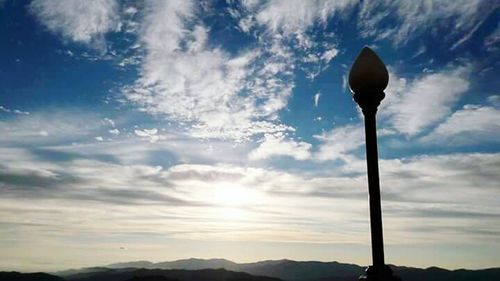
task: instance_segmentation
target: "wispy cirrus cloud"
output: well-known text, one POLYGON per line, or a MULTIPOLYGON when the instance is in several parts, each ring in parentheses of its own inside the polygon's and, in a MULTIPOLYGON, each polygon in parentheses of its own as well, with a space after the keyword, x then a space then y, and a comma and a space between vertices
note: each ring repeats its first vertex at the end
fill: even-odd
POLYGON ((423 143, 432 144, 438 144, 448 146, 474 145, 498 143, 500 139, 500 111, 497 107, 491 106, 469 105, 464 106, 449 116, 444 122, 440 124, 431 132, 420 139, 423 143))
POLYGON ((315 35, 309 31, 313 28, 318 27, 324 30, 329 19, 335 15, 341 15, 341 11, 352 6, 353 1, 292 1, 244 1, 241 6, 242 14, 238 17, 240 27, 244 25, 243 31, 255 35, 260 41, 272 43, 275 49, 288 49, 290 53, 287 62, 295 65, 306 73, 306 78, 313 80, 329 66, 331 60, 339 54, 340 50, 334 42, 335 34, 326 32, 320 36, 315 35))
POLYGON ((453 108, 462 96, 469 88, 470 83, 469 78, 470 68, 466 67, 458 67, 450 70, 446 69, 436 73, 423 74, 411 80, 399 77, 396 73, 391 73, 391 78, 388 87, 385 91, 387 96, 382 102, 380 106, 379 115, 382 120, 386 120, 390 125, 400 133, 411 137, 420 134, 426 129, 445 119, 451 113, 453 108))
POLYGON ((286 35, 294 34, 299 36, 307 31, 307 29, 319 23, 326 24, 329 18, 335 14, 349 7, 355 3, 354 1, 346 0, 337 1, 333 0, 321 1, 316 0, 308 1, 293 0, 291 1, 280 0, 276 1, 268 1, 263 4, 258 1, 245 1, 244 4, 248 10, 256 11, 255 18, 257 24, 265 25, 269 31, 275 33, 282 32, 286 35))
POLYGON ((487 50, 491 52, 498 51, 498 42, 500 42, 500 23, 498 23, 496 29, 489 35, 484 39, 484 46, 485 46, 487 50))
POLYGON ((378 39, 387 39, 392 41, 397 45, 402 45, 415 38, 423 33, 434 33, 433 29, 438 22, 443 26, 448 25, 452 26, 451 32, 444 37, 450 45, 463 43, 465 36, 486 18, 493 10, 490 6, 495 1, 465 0, 455 1, 452 3, 447 3, 440 1, 409 1, 399 0, 397 1, 366 1, 361 4, 361 9, 358 18, 358 24, 362 35, 368 37, 374 37, 378 39), (391 24, 387 25, 388 20, 391 24))

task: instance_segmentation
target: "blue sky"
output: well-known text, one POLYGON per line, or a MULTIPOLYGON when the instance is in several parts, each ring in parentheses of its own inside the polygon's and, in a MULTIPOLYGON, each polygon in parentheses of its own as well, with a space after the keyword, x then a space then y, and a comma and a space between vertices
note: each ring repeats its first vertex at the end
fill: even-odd
POLYGON ((371 46, 389 67, 390 81, 378 113, 380 165, 387 261, 399 265, 481 268, 500 265, 500 176, 499 18, 497 1, 257 1, 228 1, 4 0, 0 2, 0 160, 0 247, 0 269, 49 270, 142 259, 156 261, 192 257, 218 257, 241 261, 287 258, 301 260, 334 260, 364 264, 370 264, 368 208, 365 171, 362 117, 345 82, 350 66, 363 46, 371 46))

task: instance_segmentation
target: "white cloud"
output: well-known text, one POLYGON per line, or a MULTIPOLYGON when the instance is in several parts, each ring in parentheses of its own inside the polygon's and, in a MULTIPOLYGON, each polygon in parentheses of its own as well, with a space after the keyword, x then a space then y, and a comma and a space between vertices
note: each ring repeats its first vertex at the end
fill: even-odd
POLYGON ((9 143, 17 145, 24 144, 32 144, 36 143, 43 144, 51 143, 53 144, 71 141, 80 142, 90 139, 98 133, 100 126, 100 121, 97 115, 75 110, 70 112, 61 110, 54 110, 51 112, 33 112, 29 115, 23 114, 16 114, 14 119, 0 121, 0 129, 3 133, 0 137, 0 143, 9 143))
POLYGON ((208 41, 209 30, 194 16, 198 8, 197 4, 190 1, 149 1, 143 31, 140 35, 146 49, 146 55, 142 66, 141 77, 134 86, 124 88, 125 97, 137 104, 146 112, 164 116, 178 122, 185 122, 195 136, 231 138, 239 140, 247 138, 257 130, 265 129, 265 132, 276 132, 288 127, 281 126, 276 120, 278 112, 285 107, 294 83, 286 83, 279 77, 287 68, 278 54, 263 62, 259 58, 267 54, 259 48, 242 52, 238 55, 231 55, 221 48, 209 46, 208 41))
MULTIPOLYGON (((168 128, 159 129, 151 126, 133 128, 125 126, 120 132, 117 128, 110 130, 108 125, 103 124, 102 117, 93 113, 72 110, 66 111, 33 112, 29 115, 16 115, 10 118, 0 121, 0 130, 2 134, 0 138, 0 147, 28 147, 41 152, 42 156, 59 155, 66 159, 72 159, 75 155, 90 159, 99 159, 133 165, 138 164, 151 164, 152 159, 167 166, 177 163, 191 163, 195 162, 208 163, 217 163, 217 162, 242 164, 247 162, 248 153, 252 148, 250 143, 236 143, 231 140, 212 140, 208 141, 183 134, 176 129, 168 128), (95 136, 101 136, 105 142, 96 142, 95 136), (59 153, 51 153, 52 149, 59 153), (50 152, 42 152, 46 150, 50 152)), ((120 124, 129 123, 124 119, 120 119, 120 124)), ((268 130, 263 127, 262 131, 268 130)))
POLYGON ((42 136, 46 137, 47 136, 49 135, 47 131, 43 130, 41 130, 40 132, 39 130, 39 135, 42 136))
POLYGON ((335 13, 351 5, 355 1, 345 0, 328 0, 324 1, 314 0, 309 1, 295 0, 279 0, 275 1, 269 1, 262 5, 256 5, 256 3, 250 2, 245 3, 247 7, 252 10, 257 10, 256 20, 259 24, 264 25, 272 32, 282 32, 286 35, 295 34, 300 34, 304 32, 313 25, 319 23, 325 24, 330 17, 335 13))
MULTIPOLYGON (((365 167, 365 163, 352 153, 365 144, 365 133, 363 124, 347 124, 349 125, 335 126, 331 130, 318 135, 312 136, 319 141, 317 148, 313 155, 313 159, 318 161, 337 160, 341 160, 346 163, 350 167, 365 167)), ((379 139, 396 134, 393 130, 385 128, 381 128, 377 130, 379 139)))
POLYGON ((460 98, 469 88, 468 75, 470 71, 467 67, 459 67, 453 70, 448 70, 436 73, 425 74, 410 81, 404 78, 400 78, 397 74, 391 73, 388 87, 385 91, 386 97, 382 102, 379 108, 378 115, 384 119, 399 132, 408 136, 414 136, 419 134, 425 129, 444 119, 450 113, 452 108, 460 98))
POLYGON ((499 177, 496 171, 500 154, 496 153, 486 154, 479 153, 461 154, 457 153, 446 155, 425 155, 404 159, 392 159, 380 161, 381 180, 383 189, 390 193, 398 193, 406 199, 431 203, 431 202, 454 203, 483 202, 486 207, 497 199, 488 198, 488 193, 498 188, 498 183, 495 179, 499 177))
POLYGON ((10 109, 0 105, 0 112, 11 113, 23 115, 29 115, 30 113, 26 111, 24 111, 17 109, 10 109))
POLYGON ((366 36, 375 37, 378 39, 388 38, 397 44, 403 44, 424 32, 431 32, 439 22, 441 24, 447 20, 453 28, 448 29, 449 33, 444 35, 445 39, 455 39, 460 41, 464 39, 463 33, 470 33, 472 29, 488 15, 484 14, 493 11, 488 11, 487 2, 479 0, 459 0, 451 2, 446 2, 434 0, 426 1, 385 0, 383 1, 367 1, 363 2, 359 15, 358 24, 362 35, 366 36), (385 25, 388 20, 392 20, 393 24, 389 26, 385 25))
POLYGON ((488 51, 492 52, 495 51, 496 51, 500 48, 498 47, 500 40, 500 23, 497 23, 497 26, 493 32, 484 39, 484 45, 488 51))
POLYGON ((35 0, 29 5, 32 11, 40 21, 52 32, 60 34, 64 37, 73 41, 92 45, 98 49, 105 50, 106 46, 104 38, 106 33, 119 30, 120 26, 119 5, 115 0, 90 0, 86 1, 74 0, 67 0, 63 1, 53 0, 35 0))
POLYGON ((135 130, 134 131, 137 136, 144 137, 148 137, 154 135, 156 135, 158 133, 158 129, 154 128, 153 129, 135 130))
POLYGON ((319 92, 315 94, 314 97, 314 106, 317 107, 318 107, 321 94, 321 92, 320 94, 319 92))
POLYGON ((500 107, 500 95, 492 95, 488 97, 487 100, 490 104, 496 107, 500 107))
POLYGON ((320 141, 318 148, 314 155, 314 158, 320 161, 340 159, 344 160, 351 159, 350 152, 358 148, 364 144, 364 128, 360 125, 347 125, 341 126, 334 127, 331 131, 318 135, 313 136, 320 141))
POLYGON ((158 129, 154 128, 151 129, 147 129, 139 130, 138 129, 134 130, 135 135, 136 135, 146 140, 148 140, 152 143, 154 143, 164 138, 165 137, 158 134, 158 129))
POLYGON ((116 126, 114 120, 113 120, 109 118, 103 118, 102 120, 102 124, 108 126, 115 128, 114 127, 116 126))
POLYGON ((419 139, 425 143, 437 143, 448 146, 467 145, 489 143, 500 143, 500 109, 490 106, 466 105, 463 108, 455 112, 442 123, 437 126, 431 133, 419 139))
POLYGON ((338 49, 334 48, 327 50, 321 55, 321 59, 323 60, 328 64, 333 58, 337 56, 339 52, 338 49))
POLYGON ((250 152, 249 157, 250 160, 260 160, 269 158, 275 156, 289 156, 297 160, 304 160, 309 159, 311 155, 310 150, 312 146, 311 144, 304 142, 299 142, 292 140, 287 139, 285 135, 281 134, 266 134, 263 140, 256 149, 250 152))
POLYGON ((343 11, 346 8, 351 7, 354 1, 301 1, 294 0, 292 1, 243 2, 245 16, 240 21, 240 25, 244 24, 243 31, 248 32, 251 30, 260 41, 265 42, 272 42, 273 46, 280 46, 281 49, 288 49, 290 53, 287 63, 292 64, 304 71, 306 76, 309 80, 313 80, 322 72, 327 69, 331 60, 338 55, 339 51, 336 45, 330 39, 334 38, 335 34, 324 31, 321 35, 321 40, 317 40, 318 35, 308 31, 313 27, 319 27, 325 29, 327 21, 337 12, 343 11), (256 28, 251 29, 251 27, 260 27, 260 29, 256 28))
POLYGON ((465 34, 457 41, 450 47, 450 50, 453 50, 460 46, 469 40, 482 25, 486 17, 479 22, 469 31, 465 34))
MULTIPOLYGON (((279 114, 286 107, 294 85, 294 70, 298 67, 305 72, 308 79, 313 79, 328 67, 330 62, 339 52, 334 43, 313 41, 308 35, 300 33, 289 34, 279 27, 273 34, 261 29, 255 32, 256 44, 249 49, 243 49, 238 52, 229 53, 220 46, 211 42, 210 31, 198 17, 200 9, 206 9, 203 5, 190 1, 148 1, 146 7, 143 28, 139 34, 141 44, 145 49, 145 56, 142 62, 140 77, 134 85, 124 87, 123 92, 128 101, 138 105, 140 110, 169 119, 180 124, 193 136, 203 138, 227 138, 239 141, 246 140, 256 134, 284 132, 294 130, 289 126, 280 123, 279 114), (300 44, 293 44, 291 40, 298 40, 300 44)), ((261 4, 246 1, 241 10, 229 9, 231 17, 254 21, 265 14, 276 5, 278 10, 287 6, 285 2, 261 4)), ((323 24, 334 11, 345 6, 337 1, 321 2, 316 0, 310 8, 314 18, 321 18, 323 24)), ((304 22, 304 31, 313 25, 307 18, 304 22)), ((247 22, 245 30, 257 23, 247 22)), ((296 1, 294 5, 310 5, 296 1)), ((329 38, 334 35, 325 34, 329 38)))
POLYGON ((248 32, 256 24, 267 27, 268 32, 275 34, 282 34, 286 36, 295 36, 301 45, 307 45, 312 42, 306 32, 311 26, 321 24, 325 25, 330 18, 337 14, 340 18, 345 14, 349 14, 349 10, 359 3, 358 28, 362 36, 380 39, 387 38, 397 44, 402 44, 424 32, 435 33, 436 26, 444 26, 449 23, 451 31, 445 37, 453 46, 458 46, 471 38, 471 36, 494 9, 490 9, 486 2, 478 0, 459 0, 452 3, 444 3, 438 0, 422 1, 389 0, 360 2, 349 0, 312 0, 308 1, 294 0, 276 0, 274 1, 243 1, 244 5, 251 15, 240 19, 240 25, 243 31, 248 32))

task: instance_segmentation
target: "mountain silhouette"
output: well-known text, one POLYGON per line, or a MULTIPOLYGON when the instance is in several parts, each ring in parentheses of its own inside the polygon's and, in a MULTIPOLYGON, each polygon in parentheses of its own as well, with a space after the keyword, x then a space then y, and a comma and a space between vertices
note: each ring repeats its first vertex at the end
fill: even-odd
POLYGON ((63 281, 65 280, 60 277, 56 276, 45 273, 29 273, 9 272, 0 272, 0 280, 3 281, 63 281))
POLYGON ((210 259, 206 260, 200 259, 186 259, 177 261, 153 263, 144 261, 112 264, 107 267, 114 268, 126 268, 135 267, 139 265, 145 268, 178 269, 193 269, 216 268, 222 268, 233 271, 245 272, 253 275, 268 276, 278 278, 289 281, 298 281, 321 280, 324 278, 337 280, 343 280, 343 278, 352 278, 352 276, 358 276, 364 273, 365 268, 357 265, 334 262, 321 262, 311 261, 299 262, 291 260, 275 260, 263 261, 252 263, 237 263, 223 259, 210 259))
POLYGON ((128 281, 178 281, 178 279, 174 279, 162 276, 144 276, 140 277, 136 276, 131 279, 127 280, 128 281))
POLYGON ((197 281, 281 281, 280 279, 270 277, 254 276, 247 273, 239 272, 234 272, 223 269, 181 270, 147 269, 137 269, 129 268, 127 269, 110 269, 103 271, 91 273, 83 273, 67 276, 64 279, 68 281, 127 281, 131 280, 142 281, 197 281))
MULTIPOLYGON (((279 260, 262 261, 253 263, 237 263, 223 259, 186 259, 181 260, 155 263, 144 261, 111 264, 106 267, 92 268, 97 270, 93 272, 88 268, 81 270, 79 274, 73 274, 79 270, 60 272, 56 274, 64 277, 68 280, 93 280, 102 281, 98 279, 92 279, 100 274, 111 275, 121 272, 134 272, 139 268, 150 275, 154 274, 155 270, 177 270, 182 269, 186 272, 196 272, 205 269, 224 269, 229 273, 243 272, 255 276, 264 276, 286 281, 336 281, 357 280, 360 275, 364 273, 365 267, 353 264, 334 262, 279 260)), ((479 270, 449 270, 436 267, 431 267, 426 269, 398 266, 391 266, 395 274, 405 281, 443 281, 447 280, 460 281, 495 281, 500 280, 500 268, 495 268, 479 270)), ((169 278, 179 278, 183 276, 159 274, 169 278)), ((264 279, 236 279, 240 280, 266 280, 264 279)), ((206 279, 200 278, 199 281, 206 280, 220 280, 218 279, 206 279)), ((128 279, 111 279, 118 281, 124 281, 128 279)), ((215 275, 221 276, 221 272, 216 271, 215 275)), ((134 277, 127 273, 128 278, 134 277)))

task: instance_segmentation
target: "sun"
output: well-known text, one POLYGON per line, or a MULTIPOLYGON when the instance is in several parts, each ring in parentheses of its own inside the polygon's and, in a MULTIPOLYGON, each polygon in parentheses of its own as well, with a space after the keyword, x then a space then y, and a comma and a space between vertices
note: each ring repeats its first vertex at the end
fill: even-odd
POLYGON ((257 202, 257 193, 253 190, 247 187, 244 187, 237 184, 225 183, 221 183, 214 187, 213 199, 214 203, 220 206, 225 207, 241 207, 251 205, 257 202))

